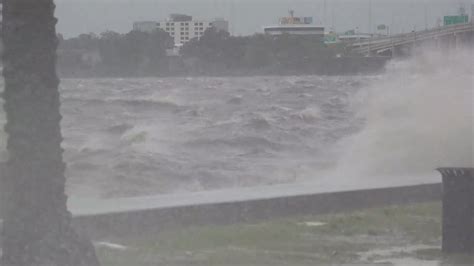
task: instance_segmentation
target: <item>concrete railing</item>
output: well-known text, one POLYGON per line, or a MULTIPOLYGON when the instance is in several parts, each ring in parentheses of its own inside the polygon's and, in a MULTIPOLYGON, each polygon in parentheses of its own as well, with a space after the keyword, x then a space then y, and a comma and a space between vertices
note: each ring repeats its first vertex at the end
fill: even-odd
MULTIPOLYGON (((145 208, 138 207, 135 211, 131 208, 125 211, 117 211, 76 215, 74 221, 76 228, 80 231, 95 237, 122 236, 139 233, 148 233, 152 234, 161 231, 171 229, 177 229, 190 226, 215 225, 222 225, 255 222, 288 217, 334 213, 394 205, 436 201, 441 201, 441 184, 427 184, 401 187, 382 188, 324 193, 306 194, 256 198, 247 200, 235 201, 211 201, 201 204, 179 204, 169 207, 145 208)), ((154 199, 149 197, 150 205, 154 199)), ((159 202, 159 197, 154 200, 159 202)))

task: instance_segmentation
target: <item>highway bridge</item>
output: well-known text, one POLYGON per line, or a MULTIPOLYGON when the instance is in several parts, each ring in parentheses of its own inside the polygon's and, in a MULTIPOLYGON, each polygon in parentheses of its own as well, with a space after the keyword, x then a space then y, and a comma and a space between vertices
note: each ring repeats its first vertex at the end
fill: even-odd
POLYGON ((353 42, 351 46, 354 53, 370 56, 377 55, 385 55, 396 56, 396 54, 409 50, 422 44, 429 43, 433 44, 437 47, 440 47, 450 49, 453 47, 458 47, 463 43, 473 43, 474 27, 474 22, 469 23, 445 26, 426 30, 394 35, 368 39, 353 42))

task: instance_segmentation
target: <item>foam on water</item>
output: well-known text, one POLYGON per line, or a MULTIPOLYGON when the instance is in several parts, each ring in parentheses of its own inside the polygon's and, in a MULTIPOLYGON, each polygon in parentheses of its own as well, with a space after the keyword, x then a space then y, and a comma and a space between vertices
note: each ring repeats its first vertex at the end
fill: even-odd
POLYGON ((333 167, 336 160, 331 148, 337 141, 358 129, 360 123, 355 119, 350 98, 374 77, 307 77, 296 77, 200 78, 64 80, 62 84, 63 106, 63 132, 65 136, 66 159, 68 163, 69 189, 72 194, 102 197, 132 196, 285 183, 318 178, 316 171, 333 167))

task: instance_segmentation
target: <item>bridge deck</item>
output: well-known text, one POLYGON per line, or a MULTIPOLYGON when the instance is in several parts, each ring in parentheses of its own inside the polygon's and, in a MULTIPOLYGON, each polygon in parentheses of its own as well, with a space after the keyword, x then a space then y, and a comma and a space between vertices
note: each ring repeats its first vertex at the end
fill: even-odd
POLYGON ((352 43, 353 51, 359 53, 366 53, 370 51, 372 52, 376 52, 380 50, 386 50, 397 46, 409 44, 422 41, 440 38, 445 36, 450 35, 460 34, 468 32, 474 32, 474 22, 470 22, 470 23, 454 25, 445 26, 426 30, 415 32, 400 34, 389 36, 377 38, 352 43))

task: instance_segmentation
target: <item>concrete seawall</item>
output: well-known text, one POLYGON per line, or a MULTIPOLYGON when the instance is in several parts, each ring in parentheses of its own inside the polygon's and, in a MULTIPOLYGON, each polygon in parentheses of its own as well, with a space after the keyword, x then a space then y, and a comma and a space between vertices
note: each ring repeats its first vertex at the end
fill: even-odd
POLYGON ((194 193, 135 198, 127 198, 104 200, 71 199, 68 205, 74 216, 73 222, 77 229, 95 239, 116 236, 122 236, 148 233, 152 234, 163 230, 176 229, 192 226, 211 225, 223 225, 239 223, 249 223, 294 216, 315 215, 352 211, 369 208, 436 201, 440 201, 442 196, 442 186, 437 176, 430 176, 394 181, 387 184, 387 180, 373 181, 371 185, 365 183, 356 183, 343 185, 334 183, 327 186, 319 186, 312 184, 295 184, 213 191, 206 191, 194 193))
MULTIPOLYGON (((94 238, 102 238, 110 236, 124 236, 138 233, 143 234, 151 234, 164 230, 203 225, 223 225, 247 222, 255 222, 294 216, 307 215, 315 215, 351 211, 368 208, 436 201, 440 200, 442 195, 442 187, 440 183, 384 188, 363 189, 359 190, 309 194, 278 196, 260 199, 256 198, 247 200, 207 202, 194 204, 177 204, 173 206, 167 206, 143 208, 136 202, 121 210, 120 202, 117 202, 116 211, 96 212, 77 214, 74 219, 74 224, 78 230, 94 238), (138 205, 135 211, 133 204, 138 205)), ((148 198, 151 202, 154 198, 148 198)))

